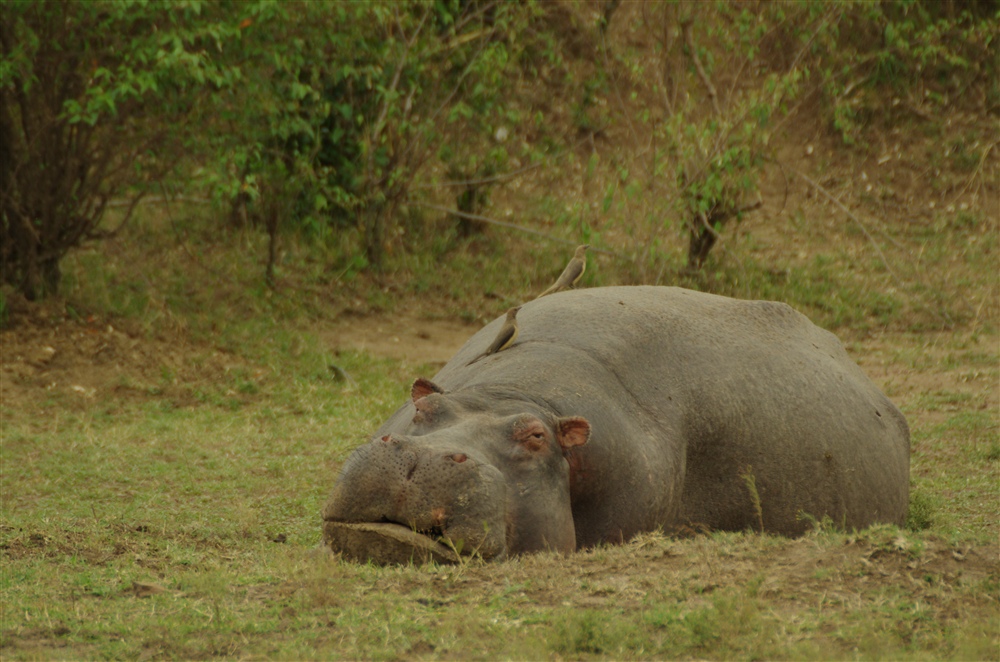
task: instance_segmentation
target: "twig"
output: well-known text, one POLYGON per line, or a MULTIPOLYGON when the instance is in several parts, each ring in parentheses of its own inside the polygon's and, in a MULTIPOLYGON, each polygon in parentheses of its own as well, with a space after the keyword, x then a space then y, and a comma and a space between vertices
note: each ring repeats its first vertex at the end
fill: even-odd
POLYGON ((456 186, 475 186, 499 182, 514 178, 526 172, 541 166, 545 162, 540 161, 506 173, 501 173, 493 176, 477 179, 456 181, 456 180, 432 184, 422 184, 411 187, 410 190, 419 190, 432 188, 456 186))
POLYGON ((1000 143, 1000 141, 995 141, 984 149, 975 170, 969 178, 959 193, 954 197, 952 202, 957 201, 968 190, 972 183, 979 174, 989 153, 1000 143))
POLYGON ((689 54, 695 66, 696 70, 706 89, 716 114, 718 117, 722 115, 718 102, 716 89, 709 78, 699 58, 691 27, 693 23, 693 19, 689 17, 681 21, 681 26, 685 41, 688 47, 689 54))
POLYGON ((459 20, 455 23, 452 29, 456 35, 461 33, 465 26, 473 20, 480 16, 484 16, 495 8, 499 2, 495 1, 483 4, 478 3, 466 5, 467 10, 469 6, 478 7, 475 11, 468 12, 459 20))
MULTIPOLYGON (((142 197, 140 204, 168 204, 178 202, 185 202, 197 204, 210 204, 214 201, 208 198, 201 198, 179 195, 175 197, 159 196, 148 196, 142 197)), ((107 208, 115 208, 131 206, 134 202, 131 200, 111 200, 106 205, 107 208)))
POLYGON ((711 226, 705 213, 700 211, 697 215, 701 221, 703 226, 716 240, 720 239, 719 233, 711 226))
MULTIPOLYGON (((405 33, 400 27, 400 32, 404 37, 404 48, 396 67, 390 84, 386 92, 377 118, 374 124, 374 128, 371 133, 371 138, 366 163, 366 171, 369 181, 373 180, 372 174, 374 170, 373 165, 376 151, 373 146, 378 144, 385 125, 393 95, 398 87, 402 72, 405 67, 410 50, 421 32, 428 15, 429 11, 423 16, 409 39, 405 39, 405 33)), ((397 24, 400 22, 397 14, 397 24)))
MULTIPOLYGON (((667 115, 671 117, 674 113, 673 106, 668 90, 676 92, 671 75, 670 58, 670 53, 673 46, 673 40, 670 33, 670 22, 667 14, 670 10, 668 5, 664 12, 664 18, 661 22, 663 35, 662 40, 655 32, 650 31, 654 39, 660 46, 663 58, 660 89, 667 115)), ((647 3, 642 3, 642 24, 651 24, 651 20, 647 15, 647 3)))
POLYGON ((788 177, 780 161, 770 157, 765 157, 764 160, 775 164, 778 168, 783 177, 785 186, 784 191, 784 196, 782 204, 777 213, 781 213, 786 208, 790 187, 788 177))
POLYGON ((613 14, 620 4, 622 0, 609 0, 604 4, 603 11, 603 15, 601 19, 599 19, 599 29, 602 39, 608 28, 613 14))
MULTIPOLYGON (((615 78, 615 83, 612 87, 623 113, 630 134, 635 138, 637 135, 629 113, 622 96, 620 87, 617 78, 615 78)), ((613 76, 613 68, 608 56, 608 49, 605 31, 606 23, 603 23, 600 31, 601 53, 604 63, 605 70, 613 76)), ((609 20, 611 14, 617 6, 620 0, 613 0, 605 5, 606 10, 605 19, 609 20), (611 6, 610 11, 607 7, 611 6)), ((591 137, 595 134, 591 133, 591 137)))
MULTIPOLYGON (((510 172, 501 174, 486 178, 475 180, 451 181, 439 183, 421 184, 410 187, 407 191, 418 190, 433 189, 451 186, 464 186, 471 185, 486 184, 513 178, 536 168, 546 165, 546 160, 550 157, 546 157, 537 162, 510 172)), ((590 139, 589 135, 568 146, 567 151, 571 152, 590 139)), ((561 157, 558 154, 551 157, 553 161, 561 157)), ((603 130, 608 126, 606 125, 597 130, 598 133, 603 130)))
MULTIPOLYGON (((409 203, 410 204, 440 211, 459 217, 482 222, 512 229, 542 237, 560 243, 576 246, 578 242, 561 238, 536 230, 512 223, 501 221, 488 217, 461 211, 444 206, 425 202, 414 201, 409 203)), ((591 248, 590 252, 603 253, 631 261, 629 257, 618 252, 595 248, 591 248)))
MULTIPOLYGON (((489 40, 483 40, 474 56, 470 58, 462 72, 458 77, 451 90, 428 118, 428 125, 434 125, 438 116, 448 107, 452 100, 458 92, 465 79, 469 74, 473 66, 480 56, 489 40)), ((408 155, 418 147, 424 148, 426 142, 419 140, 413 140, 407 144, 400 154, 399 158, 401 162, 406 162, 408 155)), ((415 174, 415 168, 411 168, 411 182, 415 174)), ((422 159, 425 161, 431 157, 429 153, 422 159)), ((495 29, 487 33, 495 32, 495 29)))
MULTIPOLYGON (((735 261, 743 277, 743 283, 749 282, 746 268, 744 262, 736 253, 728 254, 727 243, 724 237, 716 231, 707 217, 704 212, 699 212, 698 215, 704 226, 713 236, 716 242, 717 250, 727 254, 735 261)), ((763 206, 763 199, 758 199, 757 201, 747 206, 738 208, 733 212, 724 214, 718 217, 714 217, 714 220, 721 223, 725 222, 731 217, 756 210, 763 206)))
POLYGON ((175 233, 178 237, 180 246, 188 256, 197 266, 221 280, 233 284, 237 283, 227 275, 217 271, 202 262, 190 249, 187 244, 187 237, 178 226, 169 206, 170 196, 168 195, 164 184, 160 181, 159 185, 163 193, 163 198, 168 204, 165 213, 175 233))
MULTIPOLYGON (((145 195, 145 190, 135 196, 131 201, 120 223, 113 230, 105 231, 99 231, 95 230, 88 234, 88 238, 95 239, 108 239, 116 237, 121 230, 125 227, 132 217, 135 210, 145 195)), ((105 202, 102 206, 106 209, 111 203, 105 202)), ((103 217, 103 209, 98 213, 103 217)))
MULTIPOLYGON (((726 222, 729 218, 760 209, 763 204, 763 199, 759 200, 747 206, 738 208, 734 211, 717 216, 713 216, 713 220, 720 223, 726 222)), ((698 212, 697 215, 705 229, 718 241, 721 241, 722 237, 719 233, 712 225, 704 212, 698 212)))
POLYGON ((890 275, 898 286, 902 287, 903 283, 893 270, 884 253, 859 217, 852 212, 842 203, 822 186, 801 172, 796 172, 797 175, 811 185, 819 192, 843 211, 850 218, 855 221, 874 248, 880 257, 890 275))

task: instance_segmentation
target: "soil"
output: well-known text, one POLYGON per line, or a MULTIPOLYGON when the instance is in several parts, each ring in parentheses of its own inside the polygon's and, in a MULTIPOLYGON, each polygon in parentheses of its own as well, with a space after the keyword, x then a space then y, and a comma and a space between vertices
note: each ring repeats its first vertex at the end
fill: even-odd
MULTIPOLYGON (((117 400, 181 397, 203 384, 210 384, 236 369, 259 377, 263 371, 238 356, 210 345, 192 342, 181 332, 151 336, 121 320, 69 316, 64 302, 56 300, 38 304, 14 301, 9 328, 0 332, 0 398, 5 406, 27 411, 58 394, 83 407, 111 396, 117 400)), ((917 335, 898 333, 865 336, 850 343, 850 353, 869 376, 902 408, 926 393, 952 392, 968 395, 978 409, 1000 409, 1000 390, 986 371, 971 371, 953 359, 956 343, 970 352, 996 356, 996 337, 986 334, 943 332, 917 335), (916 370, 896 357, 905 352, 918 353, 924 365, 934 365, 930 370, 916 370)), ((348 315, 314 329, 323 344, 331 350, 356 350, 414 365, 442 366, 479 327, 458 321, 425 319, 417 310, 383 315, 348 315)), ((915 410, 910 416, 911 429, 936 423, 948 412, 915 410)))
POLYGON ((392 317, 384 315, 349 315, 341 317, 333 328, 325 326, 316 330, 324 345, 336 349, 352 349, 413 364, 444 365, 471 335, 477 331, 478 327, 458 321, 446 320, 428 320, 418 310, 393 313, 392 317))
POLYGON ((10 325, 0 333, 0 399, 5 407, 25 411, 37 410, 45 402, 60 396, 65 404, 82 408, 92 406, 94 402, 113 400, 119 402, 167 397, 182 405, 194 387, 216 381, 235 368, 250 369, 242 359, 217 348, 192 342, 182 333, 165 333, 155 338, 130 326, 127 321, 102 319, 90 314, 84 318, 70 314, 64 300, 51 300, 41 303, 29 303, 15 296, 8 296, 10 325))
MULTIPOLYGON (((556 559, 548 555, 466 568, 459 578, 423 573, 411 577, 413 582, 424 582, 437 598, 444 601, 476 599, 489 592, 495 583, 529 586, 525 595, 532 605, 552 606, 560 605, 594 609, 610 608, 639 611, 651 587, 686 586, 688 595, 700 593, 707 604, 717 589, 748 585, 756 578, 763 578, 758 594, 773 599, 790 611, 800 610, 804 604, 857 602, 859 594, 877 595, 878 590, 926 584, 930 576, 942 588, 975 582, 998 576, 1000 548, 994 545, 976 548, 956 547, 940 539, 928 538, 918 554, 904 538, 849 538, 843 546, 823 545, 813 536, 763 545, 753 538, 735 539, 718 544, 704 539, 670 540, 658 534, 647 534, 632 541, 624 554, 609 554, 605 549, 578 553, 571 564, 561 564, 557 580, 544 581, 556 559)), ((947 614, 954 600, 947 590, 925 594, 931 608, 947 614)), ((950 618, 960 617, 952 610, 950 618)))

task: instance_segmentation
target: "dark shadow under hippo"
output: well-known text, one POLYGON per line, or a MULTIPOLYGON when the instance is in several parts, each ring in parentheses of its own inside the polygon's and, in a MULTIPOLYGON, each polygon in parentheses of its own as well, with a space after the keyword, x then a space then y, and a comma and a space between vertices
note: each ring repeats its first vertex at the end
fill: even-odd
POLYGON ((495 320, 473 336, 432 380, 417 379, 410 399, 346 461, 323 513, 325 545, 350 557, 381 562, 398 560, 398 549, 433 548, 440 539, 454 552, 496 558, 548 549, 567 552, 657 529, 752 529, 796 536, 810 527, 810 519, 828 518, 848 530, 878 523, 902 524, 908 510, 909 434, 905 418, 848 356, 838 339, 783 303, 744 301, 672 287, 607 287, 566 292, 525 303, 519 312, 520 336, 510 348, 468 365, 494 338, 504 318, 495 320), (396 545, 396 553, 385 552, 387 540, 396 545))

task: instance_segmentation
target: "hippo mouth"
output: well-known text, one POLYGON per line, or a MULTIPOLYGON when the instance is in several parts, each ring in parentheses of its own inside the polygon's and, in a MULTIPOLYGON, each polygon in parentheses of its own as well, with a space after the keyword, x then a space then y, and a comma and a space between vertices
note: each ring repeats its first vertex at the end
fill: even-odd
POLYGON ((322 512, 324 546, 348 559, 382 565, 435 562, 452 564, 477 555, 485 559, 500 558, 506 555, 506 485, 502 474, 493 466, 452 450, 433 452, 405 438, 387 435, 388 442, 379 440, 359 447, 347 460, 322 512))
POLYGON ((403 525, 391 522, 354 522, 326 521, 324 525, 324 545, 347 558, 359 562, 371 562, 377 565, 421 564, 433 561, 442 564, 455 564, 460 562, 460 556, 451 548, 441 542, 441 531, 419 532, 403 525))

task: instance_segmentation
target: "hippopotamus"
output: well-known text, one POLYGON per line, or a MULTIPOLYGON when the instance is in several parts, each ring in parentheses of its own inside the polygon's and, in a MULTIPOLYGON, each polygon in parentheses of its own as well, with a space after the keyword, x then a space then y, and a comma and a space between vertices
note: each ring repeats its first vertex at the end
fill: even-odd
POLYGON ((496 337, 502 316, 476 333, 432 379, 417 378, 409 399, 344 463, 323 512, 326 546, 354 557, 379 562, 376 538, 393 537, 418 549, 415 539, 489 560, 548 550, 566 553, 604 543, 621 543, 640 533, 659 529, 668 533, 747 529, 794 536, 825 520, 849 530, 879 523, 903 524, 908 509, 909 431, 904 416, 849 357, 839 340, 784 303, 736 299, 674 287, 626 286, 565 291, 523 304, 517 316, 521 332, 512 346, 473 363, 496 337))

